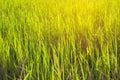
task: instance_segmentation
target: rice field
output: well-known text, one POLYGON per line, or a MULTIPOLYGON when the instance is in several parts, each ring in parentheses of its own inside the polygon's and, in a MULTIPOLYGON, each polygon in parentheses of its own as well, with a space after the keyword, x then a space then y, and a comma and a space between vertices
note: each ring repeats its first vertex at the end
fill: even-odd
POLYGON ((0 80, 120 80, 120 22, 120 0, 0 0, 0 80))

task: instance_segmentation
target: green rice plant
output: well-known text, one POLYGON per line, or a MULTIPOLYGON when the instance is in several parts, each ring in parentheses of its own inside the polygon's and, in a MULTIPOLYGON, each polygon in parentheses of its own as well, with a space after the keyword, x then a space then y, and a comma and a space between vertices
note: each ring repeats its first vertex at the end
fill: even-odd
POLYGON ((110 1, 106 0, 64 0, 58 1, 60 0, 31 0, 33 1, 27 0, 1 0, 0 3, 0 80, 119 80, 120 70, 120 30, 120 0, 114 0, 110 1))

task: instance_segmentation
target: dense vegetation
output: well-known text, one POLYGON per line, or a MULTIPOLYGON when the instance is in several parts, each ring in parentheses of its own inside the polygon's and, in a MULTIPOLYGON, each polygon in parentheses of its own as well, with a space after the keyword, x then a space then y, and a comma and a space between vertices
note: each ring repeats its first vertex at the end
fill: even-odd
POLYGON ((120 0, 0 0, 0 80, 29 80, 120 80, 120 22, 120 0))

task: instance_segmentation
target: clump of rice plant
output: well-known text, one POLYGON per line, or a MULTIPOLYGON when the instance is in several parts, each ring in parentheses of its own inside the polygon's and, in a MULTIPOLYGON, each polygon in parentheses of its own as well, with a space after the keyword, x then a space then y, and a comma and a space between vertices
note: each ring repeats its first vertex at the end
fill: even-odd
POLYGON ((18 0, 20 1, 12 0, 1 0, 0 3, 0 80, 119 80, 120 70, 120 4, 120 0, 114 0, 110 1, 106 0, 64 0, 58 1, 60 0, 31 0, 33 1, 27 0, 18 0))

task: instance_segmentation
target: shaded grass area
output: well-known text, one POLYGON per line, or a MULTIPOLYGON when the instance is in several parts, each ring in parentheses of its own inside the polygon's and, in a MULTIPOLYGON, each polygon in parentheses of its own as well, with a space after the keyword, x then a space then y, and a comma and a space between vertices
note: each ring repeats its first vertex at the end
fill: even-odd
POLYGON ((0 80, 9 80, 18 79, 23 80, 21 79, 28 80, 110 80, 114 79, 115 80, 119 80, 120 70, 120 30, 120 1, 118 0, 114 1, 100 0, 97 1, 93 0, 90 1, 86 0, 72 0, 68 1, 68 0, 64 1, 52 0, 53 1, 47 0, 43 1, 35 0, 31 1, 27 0, 25 1, 21 0, 21 1, 10 0, 6 1, 2 0, 0 2, 0 80))

